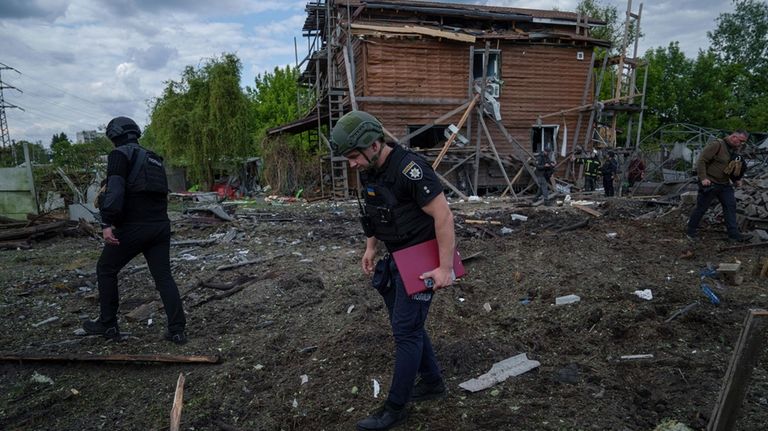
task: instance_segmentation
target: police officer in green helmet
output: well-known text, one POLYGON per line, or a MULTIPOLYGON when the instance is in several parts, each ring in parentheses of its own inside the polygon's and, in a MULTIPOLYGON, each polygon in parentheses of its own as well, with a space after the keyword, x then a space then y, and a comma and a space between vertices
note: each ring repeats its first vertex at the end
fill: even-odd
POLYGON ((361 219, 366 237, 366 248, 361 261, 362 270, 372 277, 372 285, 382 296, 386 305, 396 345, 395 366, 388 397, 383 406, 371 415, 357 423, 357 430, 387 430, 405 421, 407 415, 406 404, 444 397, 447 391, 430 340, 425 329, 425 322, 433 295, 431 291, 408 296, 394 260, 390 257, 390 253, 436 238, 440 255, 439 266, 423 274, 422 279, 431 279, 435 289, 452 285, 453 261, 455 239, 453 218, 440 182, 431 166, 420 156, 394 143, 384 141, 382 122, 366 112, 354 111, 343 116, 331 131, 331 145, 334 155, 347 157, 351 167, 360 171, 365 203, 362 207, 361 219), (384 257, 375 261, 379 242, 383 243, 386 250, 384 257))

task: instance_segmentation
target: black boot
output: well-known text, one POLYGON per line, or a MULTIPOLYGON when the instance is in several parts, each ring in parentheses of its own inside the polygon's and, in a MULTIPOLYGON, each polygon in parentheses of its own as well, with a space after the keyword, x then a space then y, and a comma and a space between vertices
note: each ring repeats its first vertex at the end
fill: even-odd
POLYGON ((187 337, 184 330, 179 331, 171 332, 166 332, 164 335, 164 339, 172 342, 178 345, 184 345, 187 341, 187 337))
POLYGON ((104 325, 101 321, 97 320, 87 320, 83 322, 82 329, 89 335, 102 335, 104 338, 112 340, 120 340, 120 332, 117 324, 109 325, 104 325))
POLYGON ((751 234, 742 234, 740 233, 736 236, 729 236, 729 241, 732 242, 748 242, 751 240, 752 236, 751 234))
POLYGON ((404 407, 400 409, 396 409, 390 406, 389 403, 385 403, 383 406, 368 417, 358 422, 356 425, 358 431, 388 430, 401 424, 407 419, 407 411, 404 407))
POLYGON ((410 400, 413 402, 418 402, 436 399, 445 397, 447 394, 447 389, 442 379, 435 383, 428 383, 421 379, 419 379, 413 389, 410 400))

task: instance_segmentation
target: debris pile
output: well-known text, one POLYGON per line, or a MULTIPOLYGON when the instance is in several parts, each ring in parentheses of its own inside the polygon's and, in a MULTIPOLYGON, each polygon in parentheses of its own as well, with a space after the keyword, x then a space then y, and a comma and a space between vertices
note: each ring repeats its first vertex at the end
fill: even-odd
POLYGON ((30 248, 33 241, 38 241, 61 235, 66 235, 70 236, 77 235, 83 231, 90 233, 94 229, 89 225, 71 221, 62 216, 61 217, 49 214, 39 216, 29 215, 27 220, 17 220, 0 216, 0 249, 26 249, 30 248))

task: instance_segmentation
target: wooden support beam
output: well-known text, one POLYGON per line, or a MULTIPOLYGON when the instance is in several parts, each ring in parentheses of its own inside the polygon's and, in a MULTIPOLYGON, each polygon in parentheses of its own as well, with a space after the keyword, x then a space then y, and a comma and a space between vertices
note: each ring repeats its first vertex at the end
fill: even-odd
POLYGON ((183 394, 185 379, 183 373, 180 373, 178 378, 174 397, 174 401, 172 407, 170 415, 170 431, 179 431, 180 427, 181 419, 181 415, 183 404, 183 394))
POLYGON ((120 354, 98 355, 70 354, 62 354, 58 355, 50 354, 26 354, 0 353, 0 362, 106 362, 120 362, 141 363, 145 362, 154 363, 181 363, 204 364, 215 364, 220 362, 220 357, 217 355, 212 356, 198 355, 173 355, 151 354, 120 354))
POLYGON ((479 94, 476 94, 471 101, 468 107, 457 126, 457 131, 453 133, 446 142, 443 148, 432 164, 432 168, 434 169, 438 166, 440 162, 447 152, 449 148, 466 121, 469 115, 472 111, 480 96, 479 94))
POLYGON ((753 369, 759 361, 765 342, 766 329, 768 325, 768 311, 760 309, 748 311, 744 325, 724 378, 724 383, 707 427, 707 431, 726 431, 734 429, 739 410, 747 390, 753 369))
POLYGON ((399 26, 388 26, 376 25, 358 24, 354 23, 349 26, 354 30, 364 30, 404 34, 418 34, 470 43, 475 43, 477 37, 462 33, 457 33, 425 27, 409 25, 399 26))
POLYGON ((464 101, 462 105, 438 118, 426 125, 425 125, 403 137, 400 140, 401 143, 405 143, 410 141, 410 139, 432 127, 438 123, 444 121, 453 116, 457 114, 463 110, 469 105, 470 101, 464 101))
MULTIPOLYGON (((518 171, 516 175, 513 178, 510 183, 510 187, 509 187, 502 192, 501 197, 505 196, 507 192, 511 190, 511 186, 515 184, 525 170, 525 166, 522 166, 518 171)), ((514 198, 517 198, 516 194, 514 198)))
POLYGON ((481 112, 479 116, 480 123, 485 133, 496 160, 505 180, 507 184, 507 187, 513 195, 514 198, 517 198, 516 194, 513 189, 510 181, 496 148, 491 135, 485 122, 484 117, 481 112))
POLYGON ((468 198, 466 195, 459 190, 443 176, 436 172, 435 173, 435 174, 442 182, 463 199, 467 200, 468 198))
POLYGON ((358 107, 355 94, 355 85, 354 78, 352 74, 351 63, 348 50, 346 45, 344 45, 342 50, 347 81, 350 100, 351 105, 353 110, 358 110, 358 107))

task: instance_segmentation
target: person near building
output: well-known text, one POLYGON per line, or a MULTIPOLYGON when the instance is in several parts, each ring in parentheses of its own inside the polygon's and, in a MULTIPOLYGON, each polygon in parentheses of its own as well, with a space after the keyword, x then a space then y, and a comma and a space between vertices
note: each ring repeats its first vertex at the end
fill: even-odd
POLYGON ((407 402, 416 402, 443 397, 447 391, 430 339, 425 329, 425 323, 433 296, 431 291, 407 295, 397 267, 390 253, 433 239, 437 240, 439 252, 439 266, 423 274, 423 280, 431 279, 435 289, 453 284, 453 256, 455 248, 455 238, 453 217, 439 180, 430 165, 420 156, 394 143, 384 141, 382 122, 364 111, 353 111, 343 116, 331 131, 331 144, 334 154, 347 158, 351 168, 360 171, 364 201, 361 205, 361 219, 367 244, 361 261, 362 271, 372 276, 372 285, 384 299, 395 343, 395 366, 387 399, 381 408, 357 423, 357 430, 386 430, 401 424, 407 417, 407 402), (379 242, 384 244, 387 255, 375 262, 379 242))
POLYGON ((715 198, 722 206, 729 241, 744 242, 750 240, 751 235, 742 234, 739 230, 736 218, 736 201, 734 187, 741 187, 741 180, 747 168, 746 162, 741 154, 741 149, 749 136, 745 130, 736 130, 723 139, 715 139, 706 145, 699 156, 696 166, 699 181, 698 188, 697 202, 688 220, 686 234, 690 240, 698 240, 698 228, 701 220, 715 198))
POLYGON ((554 170, 554 164, 551 158, 549 149, 545 147, 536 157, 535 168, 535 174, 538 190, 533 200, 536 200, 542 198, 545 205, 549 204, 549 188, 551 176, 554 170))
POLYGON ((615 153, 612 151, 608 151, 607 157, 603 162, 601 166, 601 170, 603 181, 604 192, 606 197, 610 197, 614 196, 614 182, 616 175, 618 172, 618 163, 615 157, 615 153))
POLYGON ((643 180, 646 167, 644 162, 638 153, 630 162, 627 169, 627 176, 628 184, 630 188, 634 186, 637 183, 643 180))
POLYGON ((584 161, 584 169, 585 187, 585 191, 590 192, 595 190, 598 176, 600 175, 600 171, 601 163, 597 155, 597 151, 593 150, 591 156, 584 161))
POLYGON ((87 334, 102 335, 107 339, 120 340, 117 311, 119 307, 118 276, 119 271, 138 254, 143 254, 163 303, 167 319, 166 340, 179 344, 187 342, 185 330, 186 322, 179 291, 171 273, 169 254, 171 230, 167 211, 167 180, 162 157, 140 146, 138 140, 142 131, 132 119, 125 117, 116 117, 109 122, 106 129, 106 135, 116 147, 108 154, 106 188, 98 198, 103 237, 105 244, 97 264, 97 278, 99 295, 100 315, 98 319, 83 322, 83 328, 87 334))

